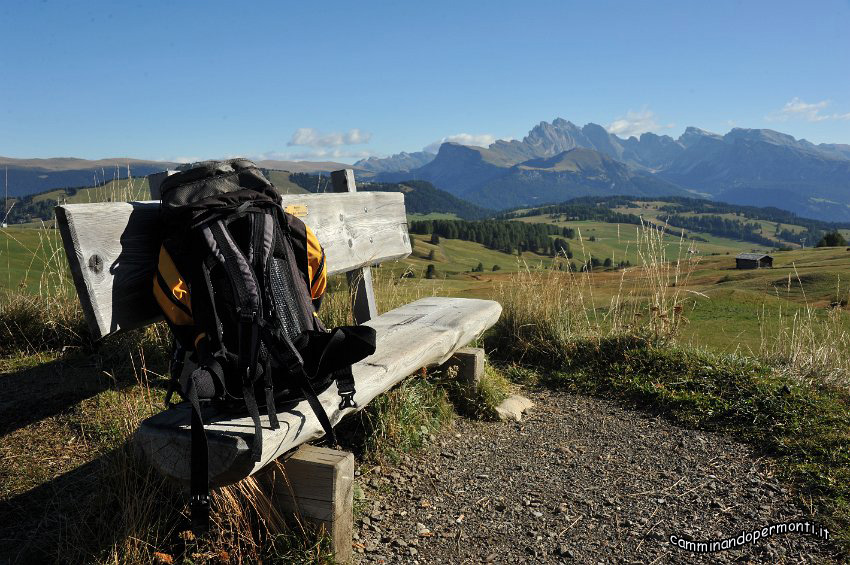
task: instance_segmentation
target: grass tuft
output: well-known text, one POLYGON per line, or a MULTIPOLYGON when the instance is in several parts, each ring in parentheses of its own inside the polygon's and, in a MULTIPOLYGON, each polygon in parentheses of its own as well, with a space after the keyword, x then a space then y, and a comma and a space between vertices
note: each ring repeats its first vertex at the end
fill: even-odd
POLYGON ((430 439, 430 437, 451 426, 455 414, 446 390, 440 387, 434 379, 418 374, 405 380, 388 392, 379 396, 353 418, 350 424, 355 426, 357 438, 365 458, 377 462, 388 461, 396 464, 403 453, 423 447, 430 439))
POLYGON ((443 373, 436 374, 438 385, 446 390, 455 410, 462 415, 470 418, 484 420, 497 420, 496 407, 510 394, 512 387, 510 382, 497 367, 487 364, 477 386, 473 386, 458 377, 458 372, 456 366, 451 366, 443 373))
POLYGON ((34 354, 46 351, 56 351, 68 346, 90 347, 88 330, 77 299, 58 297, 45 298, 34 294, 18 293, 9 292, 0 297, 0 357, 5 357, 24 354, 34 354))

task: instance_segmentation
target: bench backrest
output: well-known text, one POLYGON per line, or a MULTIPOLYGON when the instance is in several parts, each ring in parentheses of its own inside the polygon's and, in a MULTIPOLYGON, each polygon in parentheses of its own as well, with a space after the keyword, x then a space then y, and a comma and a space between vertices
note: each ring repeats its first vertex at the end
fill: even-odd
MULTIPOLYGON (((94 338, 99 339, 118 331, 140 328, 161 318, 152 293, 152 279, 159 249, 159 201, 61 205, 56 208, 56 218, 80 301, 94 338)), ((375 314, 369 265, 406 257, 411 253, 403 194, 391 192, 356 192, 352 170, 333 173, 334 189, 337 193, 283 195, 283 206, 294 208, 304 222, 313 230, 325 249, 328 274, 349 273, 349 282, 358 284, 354 300, 355 318, 359 324, 375 314)))

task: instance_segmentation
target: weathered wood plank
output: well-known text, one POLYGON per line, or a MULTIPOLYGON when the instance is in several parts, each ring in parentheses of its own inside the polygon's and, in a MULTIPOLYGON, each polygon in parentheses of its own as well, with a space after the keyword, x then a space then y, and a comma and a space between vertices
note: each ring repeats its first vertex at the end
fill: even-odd
MULTIPOLYGON (((378 315, 377 305, 372 282, 371 269, 368 265, 361 268, 347 273, 347 279, 351 293, 352 316, 356 324, 362 324, 378 315)), ((356 192, 354 172, 351 168, 332 172, 331 174, 333 189, 336 193, 356 192)))
POLYGON ((157 202, 75 204, 56 207, 56 218, 82 308, 94 338, 99 338, 119 330, 141 327, 157 320, 161 313, 151 294, 153 271, 160 243, 155 234, 159 233, 159 206, 157 202))
POLYGON ((318 522, 324 525, 331 540, 335 563, 349 563, 352 555, 353 499, 354 458, 352 453, 321 447, 303 445, 283 463, 283 469, 271 464, 261 478, 270 484, 270 493, 275 505, 302 518, 318 522))
MULTIPOLYGON (((115 332, 145 326, 159 317, 159 311, 152 295, 152 277, 159 245, 159 205, 157 201, 147 202, 72 204, 56 207, 57 221, 80 300, 94 338, 98 339, 115 332)), ((344 272, 375 263, 402 258, 410 254, 411 246, 407 231, 403 195, 399 193, 364 192, 351 194, 327 194, 283 195, 283 206, 302 206, 307 212, 301 218, 316 234, 325 249, 329 274, 344 272)))
MULTIPOLYGON (((442 364, 454 353, 496 322, 501 312, 501 306, 495 301, 471 299, 431 297, 421 299, 381 315, 364 324, 375 328, 377 335, 377 352, 352 367, 357 389, 355 397, 358 407, 339 410, 339 398, 335 384, 318 396, 334 425, 345 415, 360 409, 373 399, 422 367, 442 364)), ((248 416, 234 419, 212 412, 205 414, 206 428, 209 441, 209 467, 211 483, 215 485, 229 484, 256 472, 271 461, 301 444, 321 436, 323 430, 306 401, 294 406, 279 408, 280 429, 273 430, 268 427, 267 418, 263 415, 263 458, 257 464, 250 460, 249 448, 253 438, 253 424, 248 416)), ((178 407, 153 416, 142 423, 135 437, 136 444, 144 451, 157 469, 167 476, 185 483, 189 477, 190 430, 188 408, 178 407)))

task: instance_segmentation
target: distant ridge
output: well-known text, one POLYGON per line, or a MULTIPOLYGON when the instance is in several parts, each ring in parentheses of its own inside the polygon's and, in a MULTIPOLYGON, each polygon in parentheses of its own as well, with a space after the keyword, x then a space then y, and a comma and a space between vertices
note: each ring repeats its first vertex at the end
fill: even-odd
MULTIPOLYGON (((647 195, 657 190, 656 195, 689 195, 716 198, 734 203, 758 206, 778 206, 824 220, 850 221, 850 144, 814 144, 774 130, 734 128, 724 135, 689 126, 679 138, 648 133, 623 139, 592 123, 580 127, 560 117, 550 122, 540 122, 521 140, 498 140, 485 148, 444 143, 433 160, 414 170, 377 172, 376 179, 397 182, 410 178, 430 180, 436 186, 474 202, 497 202, 499 206, 534 204, 551 197, 565 198, 616 193, 647 195), (595 170, 589 164, 567 176, 555 167, 545 166, 546 160, 574 149, 592 150, 628 167, 614 175, 610 164, 595 170), (626 187, 618 191, 616 185, 604 188, 605 179, 626 187)), ((589 159, 602 167, 603 160, 589 159)))
POLYGON ((372 172, 400 172, 409 171, 420 167, 428 163, 434 159, 437 154, 421 150, 420 152, 409 153, 403 152, 385 158, 371 157, 356 162, 353 167, 372 172))
POLYGON ((8 170, 9 196, 14 197, 24 196, 56 188, 79 187, 98 185, 116 179, 125 179, 130 175, 134 177, 141 177, 173 167, 176 163, 134 159, 130 158, 112 158, 96 160, 87 160, 67 157, 44 159, 19 159, 0 157, 0 167, 8 170))
MULTIPOLYGON (((120 157, 92 160, 65 157, 41 159, 19 159, 0 156, 0 167, 5 172, 8 167, 9 193, 10 197, 17 197, 35 194, 58 188, 87 187, 119 179, 126 179, 129 175, 136 178, 177 167, 179 163, 168 161, 143 160, 126 157, 120 157)), ((286 161, 276 160, 261 160, 256 163, 263 168, 305 173, 326 172, 352 167, 351 165, 335 162, 286 161)))

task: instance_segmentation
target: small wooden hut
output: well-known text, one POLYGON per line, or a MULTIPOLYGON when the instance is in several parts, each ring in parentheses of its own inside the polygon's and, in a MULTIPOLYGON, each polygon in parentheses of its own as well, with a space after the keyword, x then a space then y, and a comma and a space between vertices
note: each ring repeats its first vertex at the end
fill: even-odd
POLYGON ((770 268, 772 267, 773 258, 770 255, 758 253, 742 253, 736 256, 736 269, 747 269, 770 268))

